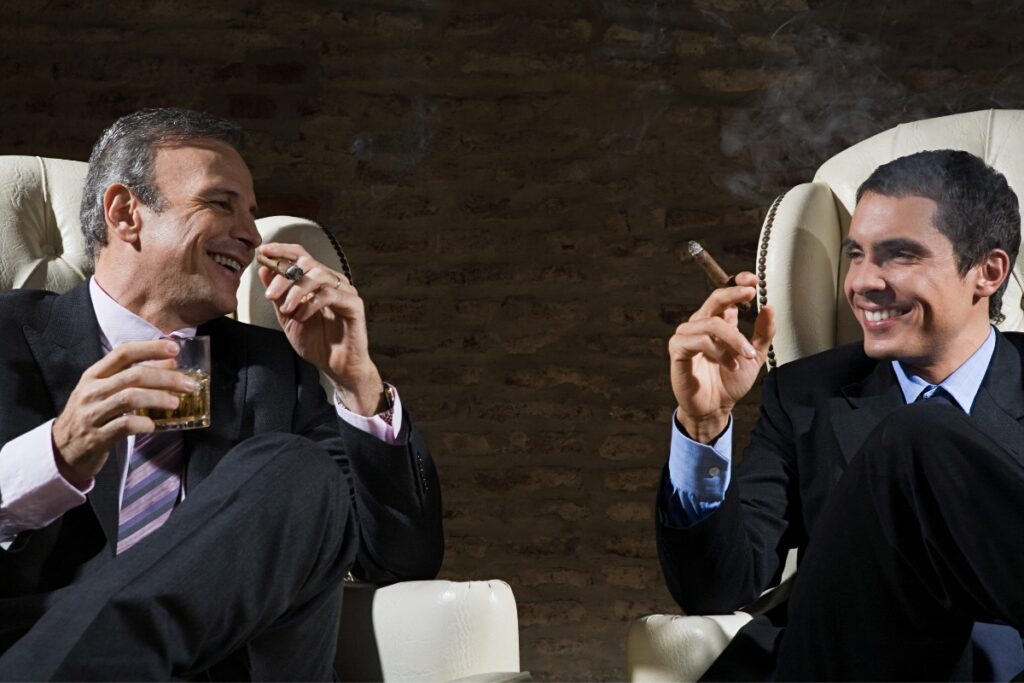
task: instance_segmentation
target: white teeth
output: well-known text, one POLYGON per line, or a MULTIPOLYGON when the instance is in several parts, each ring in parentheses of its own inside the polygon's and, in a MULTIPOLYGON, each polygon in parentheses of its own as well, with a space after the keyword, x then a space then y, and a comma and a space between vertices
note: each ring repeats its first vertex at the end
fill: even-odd
POLYGON ((901 315, 902 313, 897 310, 885 310, 873 311, 865 310, 864 312, 867 320, 871 322, 877 322, 901 315))
POLYGON ((217 263, 227 267, 236 272, 238 272, 242 267, 240 263, 228 257, 217 254, 211 254, 211 258, 217 263))

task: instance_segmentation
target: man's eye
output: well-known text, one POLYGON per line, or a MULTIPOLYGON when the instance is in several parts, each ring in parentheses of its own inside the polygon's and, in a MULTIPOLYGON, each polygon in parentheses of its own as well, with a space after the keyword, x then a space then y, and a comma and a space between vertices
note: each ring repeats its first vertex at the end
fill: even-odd
POLYGON ((209 203, 214 206, 221 209, 226 210, 230 210, 230 205, 227 201, 217 200, 211 200, 209 203))
POLYGON ((846 253, 846 257, 852 260, 854 260, 858 258, 862 255, 860 251, 856 250, 848 250, 846 253))

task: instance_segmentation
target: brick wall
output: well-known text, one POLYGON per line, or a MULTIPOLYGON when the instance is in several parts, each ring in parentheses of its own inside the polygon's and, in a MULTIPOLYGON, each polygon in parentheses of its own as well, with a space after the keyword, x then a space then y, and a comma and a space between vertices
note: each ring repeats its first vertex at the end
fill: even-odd
MULTIPOLYGON (((174 105, 205 109, 236 118, 253 133, 252 165, 263 212, 305 215, 329 225, 344 243, 369 309, 372 349, 386 377, 396 383, 433 447, 444 485, 448 548, 442 576, 455 579, 505 578, 519 599, 522 664, 541 680, 615 679, 623 676, 623 643, 629 620, 644 613, 675 610, 656 565, 651 514, 655 483, 667 449, 672 399, 667 382, 666 339, 710 291, 692 264, 681 259, 687 239, 699 239, 732 271, 751 266, 759 223, 774 194, 804 179, 831 153, 899 121, 989 107, 1024 108, 1022 1, 950 2, 857 3, 834 0, 581 0, 573 2, 522 0, 344 2, 327 0, 111 3, 94 0, 23 0, 0 7, 0 151, 84 159, 101 128, 119 115, 143 106, 174 105)), ((738 410, 738 433, 745 434, 756 415, 756 395, 738 410)))

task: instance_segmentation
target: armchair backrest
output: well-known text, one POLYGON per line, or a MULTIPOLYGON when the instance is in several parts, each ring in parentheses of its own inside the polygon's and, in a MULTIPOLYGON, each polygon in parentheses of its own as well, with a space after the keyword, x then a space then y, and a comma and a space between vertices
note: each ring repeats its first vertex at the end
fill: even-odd
POLYGON ((0 161, 0 290, 23 288, 46 289, 63 293, 86 279, 91 273, 80 228, 79 209, 87 165, 83 162, 27 156, 1 156, 0 161))
MULTIPOLYGON (((794 187, 773 202, 761 231, 756 268, 759 279, 758 305, 771 304, 776 308, 778 328, 769 362, 769 368, 861 338, 861 330, 846 302, 842 289, 847 267, 839 246, 848 233, 857 188, 879 165, 905 155, 931 149, 960 149, 974 154, 1005 175, 1009 184, 1021 198, 1024 186, 1024 110, 987 110, 924 120, 900 125, 865 140, 828 159, 818 170, 812 182, 794 187)), ((1019 254, 1002 301, 1005 319, 998 327, 1003 330, 1024 330, 1024 258, 1019 254)))

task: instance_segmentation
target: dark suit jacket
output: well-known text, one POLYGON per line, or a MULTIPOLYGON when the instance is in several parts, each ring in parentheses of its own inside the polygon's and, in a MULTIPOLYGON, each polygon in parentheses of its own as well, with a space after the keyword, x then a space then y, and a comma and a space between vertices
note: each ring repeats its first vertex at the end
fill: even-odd
MULTIPOLYGON (((219 318, 200 326, 198 333, 212 336, 211 427, 184 432, 187 459, 186 486, 193 492, 232 446, 255 434, 274 431, 303 435, 323 445, 351 479, 361 539, 356 574, 376 582, 432 578, 439 569, 443 551, 440 492, 435 469, 423 439, 405 415, 399 445, 390 446, 345 424, 324 398, 316 368, 297 357, 282 333, 219 318)), ((98 327, 86 283, 64 295, 27 289, 0 293, 0 445, 58 415, 84 371, 102 357, 98 327)), ((119 471, 110 460, 98 476, 87 503, 71 510, 45 528, 20 534, 9 550, 0 550, 0 627, 5 626, 5 604, 20 604, 69 584, 89 562, 113 553, 117 534, 119 471)))
MULTIPOLYGON (((729 613, 750 603, 779 578, 788 550, 807 547, 829 494, 870 432, 885 416, 906 403, 890 362, 873 360, 864 355, 861 341, 786 364, 767 375, 764 383, 761 412, 749 444, 735 468, 731 484, 719 510, 687 529, 672 527, 663 511, 658 509, 656 527, 659 556, 670 591, 686 614, 729 613)), ((970 413, 992 437, 1018 454, 1024 447, 1017 437, 1024 414, 1024 376, 1022 372, 1024 334, 998 333, 994 355, 970 413)), ((775 635, 762 620, 745 628, 758 631, 760 643, 771 650, 775 635)), ((781 610, 770 618, 780 627, 785 615, 781 610)))

